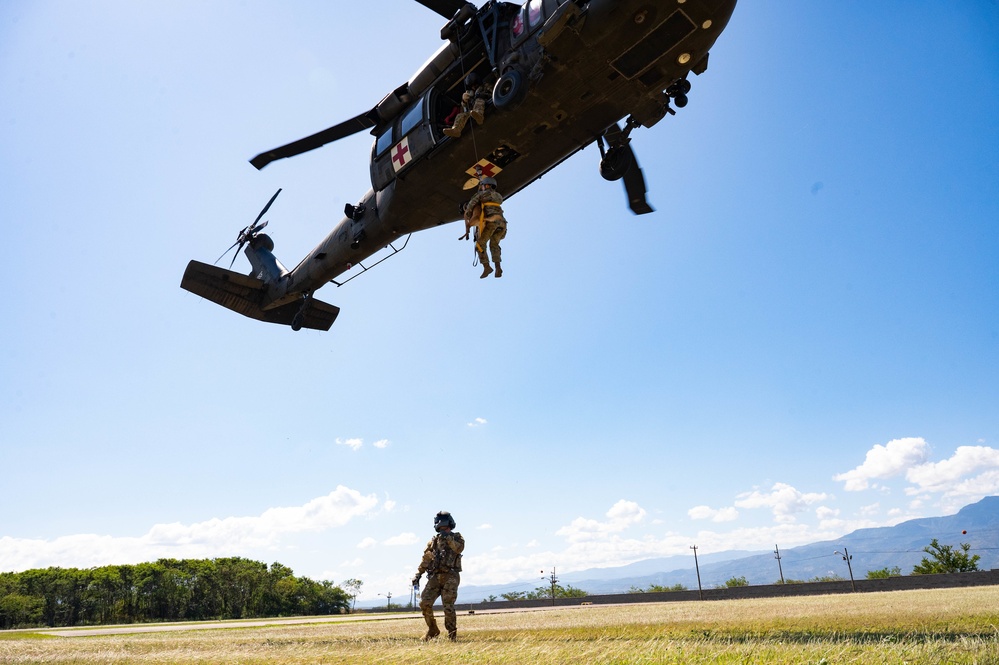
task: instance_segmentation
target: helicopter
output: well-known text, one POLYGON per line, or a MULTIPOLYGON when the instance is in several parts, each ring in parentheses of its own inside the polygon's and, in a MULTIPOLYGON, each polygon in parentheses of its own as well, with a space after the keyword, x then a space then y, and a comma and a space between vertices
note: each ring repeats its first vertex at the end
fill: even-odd
POLYGON ((650 127, 687 105, 691 74, 700 75, 707 70, 709 50, 728 23, 737 0, 528 0, 522 4, 489 0, 481 8, 465 0, 416 0, 447 20, 439 33, 444 44, 409 78, 367 111, 324 130, 259 154, 249 161, 258 169, 369 129, 374 138, 369 165, 372 188, 355 203, 346 203, 342 220, 290 271, 274 256, 274 241, 261 231, 268 222, 259 223, 281 191, 274 194, 251 225, 242 228, 230 249, 243 250, 253 269, 248 275, 192 259, 180 287, 253 319, 304 329, 330 330, 340 308, 314 298, 314 292, 330 282, 340 286, 405 248, 412 233, 463 219, 462 190, 475 187, 479 178, 501 176, 505 198, 513 195, 594 142, 600 151, 599 172, 606 181, 622 181, 632 213, 651 214, 644 175, 631 145, 632 131, 650 127), (449 115, 460 105, 470 73, 491 88, 483 122, 456 138, 444 133, 449 115), (375 263, 363 264, 383 249, 390 253, 375 263))

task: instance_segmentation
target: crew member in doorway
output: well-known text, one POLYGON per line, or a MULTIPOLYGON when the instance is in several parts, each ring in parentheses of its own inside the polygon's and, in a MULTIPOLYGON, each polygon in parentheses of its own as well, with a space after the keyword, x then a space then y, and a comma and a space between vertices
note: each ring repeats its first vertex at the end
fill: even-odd
POLYGON ((484 114, 486 99, 490 96, 485 86, 480 81, 478 75, 473 72, 467 75, 465 79, 465 91, 462 97, 462 112, 455 117, 453 125, 444 129, 444 134, 450 137, 459 138, 470 116, 476 123, 481 125, 484 121, 484 114))

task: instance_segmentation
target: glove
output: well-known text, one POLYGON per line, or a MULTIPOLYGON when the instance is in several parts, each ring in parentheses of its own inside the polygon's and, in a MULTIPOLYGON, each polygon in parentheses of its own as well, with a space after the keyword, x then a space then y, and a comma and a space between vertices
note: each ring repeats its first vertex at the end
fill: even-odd
POLYGON ((415 587, 419 586, 421 578, 421 577, 420 573, 413 578, 412 582, 412 586, 415 587))

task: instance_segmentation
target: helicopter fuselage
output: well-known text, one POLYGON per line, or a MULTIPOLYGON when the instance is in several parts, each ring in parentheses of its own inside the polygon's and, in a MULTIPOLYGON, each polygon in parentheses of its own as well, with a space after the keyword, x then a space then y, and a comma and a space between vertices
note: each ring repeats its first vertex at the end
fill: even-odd
POLYGON ((626 145, 632 128, 651 127, 686 102, 689 73, 701 74, 707 67, 708 52, 725 27, 734 9, 735 0, 530 0, 522 5, 491 2, 475 13, 461 12, 441 31, 450 37, 410 80, 385 97, 367 116, 375 138, 370 161, 372 188, 355 204, 345 206, 345 215, 319 244, 290 271, 268 257, 273 243, 250 243, 245 250, 265 288, 259 304, 263 310, 289 305, 354 270, 366 259, 406 235, 462 219, 459 204, 470 196, 463 188, 478 172, 496 177, 503 197, 509 198, 588 145, 613 134, 626 145), (444 135, 445 120, 460 102, 466 76, 473 72, 494 89, 483 125, 470 121, 461 138, 444 135), (625 132, 616 124, 626 117, 625 132))

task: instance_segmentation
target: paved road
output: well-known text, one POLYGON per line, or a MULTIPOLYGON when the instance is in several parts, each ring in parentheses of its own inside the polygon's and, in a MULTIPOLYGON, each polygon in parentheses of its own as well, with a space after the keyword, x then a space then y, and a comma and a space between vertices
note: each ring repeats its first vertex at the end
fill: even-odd
POLYGON ((231 621, 166 623, 55 629, 36 629, 28 632, 64 637, 83 637, 107 635, 183 631, 262 627, 267 626, 283 626, 300 624, 337 623, 352 621, 388 620, 401 620, 422 619, 422 615, 415 613, 395 613, 391 614, 358 614, 316 617, 275 618, 231 621))
MULTIPOLYGON (((206 630, 327 623, 338 623, 356 621, 399 620, 418 620, 422 622, 422 615, 417 612, 394 612, 390 613, 370 613, 308 617, 273 618, 229 621, 218 621, 142 624, 92 627, 44 629, 31 629, 23 631, 11 631, 11 633, 24 632, 70 638, 109 635, 201 630, 206 630)), ((514 608, 498 610, 477 610, 475 614, 487 614, 558 609, 568 609, 564 607, 542 607, 540 608, 514 608)), ((467 615, 467 612, 459 612, 459 615, 467 615)))

